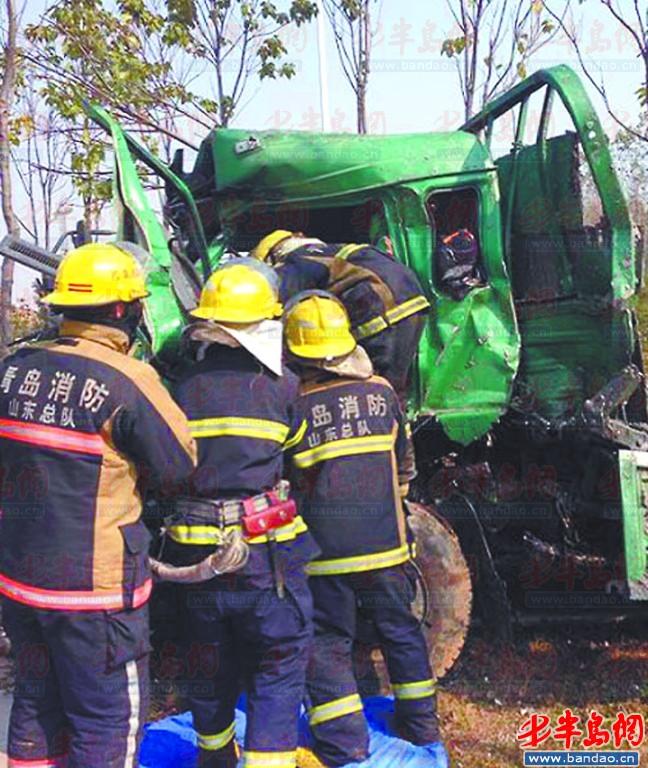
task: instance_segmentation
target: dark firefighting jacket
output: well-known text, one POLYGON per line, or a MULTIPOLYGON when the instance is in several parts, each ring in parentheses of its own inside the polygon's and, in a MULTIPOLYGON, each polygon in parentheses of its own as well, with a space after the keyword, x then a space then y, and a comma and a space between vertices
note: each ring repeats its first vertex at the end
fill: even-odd
POLYGON ((349 315, 353 332, 357 340, 370 337, 416 313, 425 310, 430 306, 413 271, 385 253, 369 245, 309 243, 292 251, 278 268, 280 279, 280 298, 284 303, 301 291, 315 289, 326 290, 334 294, 345 306, 349 315))
POLYGON ((408 561, 410 554, 403 507, 399 489, 415 475, 415 469, 408 458, 406 424, 393 389, 385 379, 375 376, 367 380, 334 377, 306 383, 302 387, 300 410, 307 423, 307 429, 291 451, 297 497, 301 512, 323 554, 306 568, 309 575, 332 575, 364 571, 396 565, 408 561))
MULTIPOLYGON (((304 421, 298 414, 299 379, 286 368, 280 377, 266 369, 246 349, 210 344, 202 361, 189 363, 185 374, 181 376, 174 390, 175 399, 188 417, 191 431, 198 444, 198 466, 190 481, 186 496, 217 500, 240 499, 260 494, 273 488, 283 476, 285 451, 300 440, 306 428, 304 421)), ((168 536, 176 543, 201 546, 218 544, 222 533, 214 523, 201 523, 197 520, 177 521, 167 527, 168 536)), ((299 515, 290 523, 276 530, 276 542, 290 542, 308 529, 299 515)), ((244 572, 253 571, 259 567, 254 550, 244 572)), ((264 535, 247 539, 250 544, 267 543, 264 535)), ((264 546, 263 557, 267 559, 264 546)))
POLYGON ((128 340, 126 334, 114 328, 78 322, 63 322, 58 340, 22 348, 5 359, 0 367, 0 542, 0 593, 21 603, 41 608, 60 610, 117 610, 144 605, 152 590, 148 563, 149 534, 141 520, 143 486, 150 489, 187 478, 195 466, 195 447, 185 419, 150 366, 126 355, 128 340))

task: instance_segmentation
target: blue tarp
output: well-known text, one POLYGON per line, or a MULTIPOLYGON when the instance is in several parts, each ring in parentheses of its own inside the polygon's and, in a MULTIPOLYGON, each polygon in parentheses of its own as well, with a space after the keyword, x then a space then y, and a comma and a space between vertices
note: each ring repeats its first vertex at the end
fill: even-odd
MULTIPOLYGON (((365 700, 364 705, 370 731, 370 758, 364 762, 351 764, 357 768, 437 768, 437 762, 423 748, 414 746, 392 735, 391 722, 393 715, 393 699, 377 697, 365 700)), ((192 719, 189 713, 169 717, 147 726, 140 756, 140 768, 195 768, 196 752, 196 736, 192 726, 192 719)), ((236 711, 236 739, 242 744, 245 727, 245 715, 241 708, 236 711)), ((308 730, 305 717, 302 716, 300 744, 308 746, 308 730)))

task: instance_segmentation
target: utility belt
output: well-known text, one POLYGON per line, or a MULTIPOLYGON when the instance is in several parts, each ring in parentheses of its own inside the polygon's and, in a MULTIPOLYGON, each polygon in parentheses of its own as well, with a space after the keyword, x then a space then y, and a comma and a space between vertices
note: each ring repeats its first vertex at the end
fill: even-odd
POLYGON ((287 540, 306 530, 306 526, 297 514, 295 501, 289 497, 286 487, 280 484, 277 488, 265 493, 242 499, 232 499, 218 500, 189 497, 178 497, 172 503, 164 522, 166 534, 174 541, 181 544, 208 545, 221 545, 226 529, 234 526, 240 526, 245 537, 249 543, 264 543, 268 537, 273 535, 281 540, 287 540))
POLYGON ((422 295, 418 295, 389 309, 383 314, 375 317, 353 328, 352 333, 357 340, 368 338, 375 335, 412 315, 429 308, 430 304, 426 297, 422 295))
POLYGON ((276 489, 244 499, 208 499, 188 497, 179 497, 174 500, 165 521, 165 535, 179 544, 222 546, 228 531, 238 526, 248 544, 267 544, 277 592, 281 598, 284 594, 283 565, 275 544, 292 539, 307 530, 306 526, 298 515, 295 500, 289 497, 289 483, 281 480, 276 489))

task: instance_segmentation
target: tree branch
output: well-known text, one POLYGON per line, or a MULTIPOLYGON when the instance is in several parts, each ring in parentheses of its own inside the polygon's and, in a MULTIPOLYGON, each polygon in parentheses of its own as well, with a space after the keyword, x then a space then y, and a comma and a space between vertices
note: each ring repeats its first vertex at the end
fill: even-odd
MULTIPOLYGON (((3 53, 4 59, 4 70, 0 84, 0 193, 3 216, 8 232, 17 237, 20 233, 20 226, 14 210, 11 176, 10 129, 10 119, 14 103, 18 65, 17 35, 18 25, 17 11, 14 0, 6 0, 5 7, 7 18, 7 27, 3 53)), ((0 291, 0 343, 4 349, 11 339, 12 333, 10 310, 12 298, 14 263, 8 259, 4 259, 2 265, 0 291)))
MULTIPOLYGON (((574 32, 569 29, 563 18, 560 18, 549 6, 545 1, 545 7, 547 11, 558 23, 574 49, 576 54, 581 68, 585 76, 602 98, 607 111, 614 121, 629 134, 644 141, 648 141, 648 133, 641 133, 635 129, 617 115, 609 100, 603 81, 599 83, 591 73, 588 66, 585 62, 578 40, 574 32)), ((600 0, 605 5, 607 5, 606 1, 600 0)))

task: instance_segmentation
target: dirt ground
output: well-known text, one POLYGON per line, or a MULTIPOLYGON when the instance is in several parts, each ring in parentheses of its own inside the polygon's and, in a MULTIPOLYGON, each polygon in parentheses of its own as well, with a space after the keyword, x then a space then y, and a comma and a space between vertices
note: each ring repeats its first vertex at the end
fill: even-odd
MULTIPOLYGON (((450 749, 453 768, 519 768, 522 764, 522 753, 516 741, 517 730, 532 712, 550 715, 553 723, 567 706, 575 714, 586 718, 592 709, 612 720, 619 711, 643 713, 648 721, 648 624, 610 625, 518 630, 514 648, 494 647, 481 633, 473 632, 458 663, 443 683, 440 704, 445 739, 450 749)), ((648 762, 648 734, 640 751, 643 764, 648 762)), ((544 749, 559 749, 562 745, 549 741, 542 745, 544 749)))

